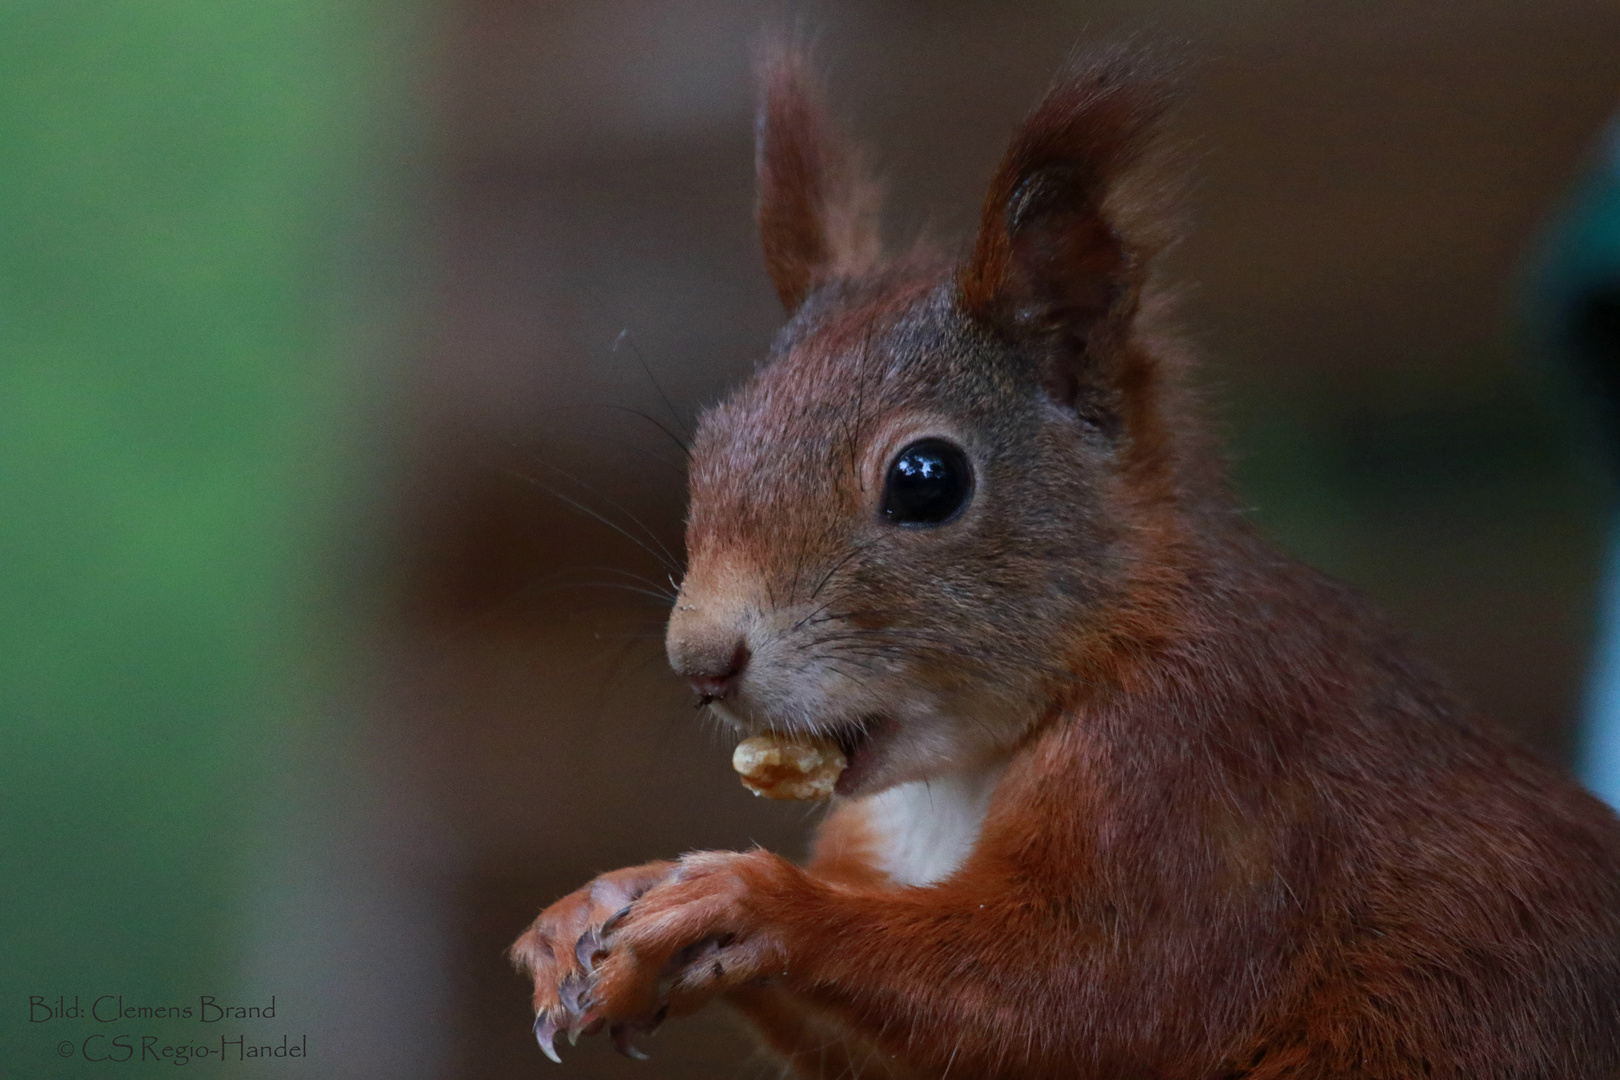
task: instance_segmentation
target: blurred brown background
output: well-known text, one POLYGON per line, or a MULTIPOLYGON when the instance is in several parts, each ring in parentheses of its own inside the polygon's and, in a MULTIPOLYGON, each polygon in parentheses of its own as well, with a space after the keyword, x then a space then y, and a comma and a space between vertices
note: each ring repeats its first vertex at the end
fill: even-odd
POLYGON ((747 1076, 765 1073, 719 1015, 673 1025, 650 1041, 651 1064, 623 1063, 601 1045, 566 1050, 563 1070, 544 1062, 529 1036, 525 988, 500 953, 542 905, 603 869, 699 847, 761 844, 798 852, 811 815, 749 799, 661 654, 662 607, 629 574, 666 581, 659 559, 574 504, 677 554, 684 488, 675 436, 760 357, 781 316, 755 249, 748 47, 764 24, 797 21, 817 39, 835 106, 887 177, 892 244, 924 232, 961 240, 1009 132, 1075 42, 1139 31, 1190 40, 1197 63, 1179 130, 1197 153, 1189 240, 1173 255, 1187 285, 1187 324, 1204 346, 1244 496, 1279 543, 1359 585, 1396 613, 1478 707, 1556 756, 1570 749, 1609 492, 1574 415, 1513 340, 1515 274, 1620 95, 1620 9, 1610 1, 1002 3, 975 0, 764 5, 730 0, 458 0, 443 6, 429 91, 435 112, 433 346, 412 384, 395 537, 397 574, 373 737, 394 766, 392 796, 440 839, 397 871, 434 895, 451 977, 442 1010, 453 1076, 747 1076))

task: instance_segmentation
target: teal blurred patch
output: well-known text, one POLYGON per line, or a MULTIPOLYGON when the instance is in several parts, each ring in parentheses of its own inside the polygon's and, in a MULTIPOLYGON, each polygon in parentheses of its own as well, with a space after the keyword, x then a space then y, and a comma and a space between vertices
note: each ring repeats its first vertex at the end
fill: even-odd
POLYGON ((86 1076, 81 1039, 103 1028, 30 1018, 30 997, 118 995, 159 1004, 223 993, 234 976, 248 839, 309 680, 307 628, 316 545, 330 537, 332 495, 341 478, 332 420, 352 374, 337 358, 336 254, 357 196, 357 122, 368 72, 358 14, 346 5, 313 2, 22 3, 0 12, 0 428, 0 868, 0 1048, 6 1076, 86 1076))

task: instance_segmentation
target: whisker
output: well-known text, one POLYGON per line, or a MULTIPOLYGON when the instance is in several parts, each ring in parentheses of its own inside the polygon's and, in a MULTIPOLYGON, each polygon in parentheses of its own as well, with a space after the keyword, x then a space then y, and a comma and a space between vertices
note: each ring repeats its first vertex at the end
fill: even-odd
MULTIPOLYGON (((686 434, 688 444, 692 438, 692 433, 651 371, 641 351, 635 342, 628 327, 621 327, 610 349, 610 353, 617 354, 622 346, 628 344, 631 352, 641 367, 644 374, 653 387, 673 421, 686 434)), ((581 291, 585 298, 612 322, 616 321, 612 307, 591 289, 582 287, 581 291)), ((655 423, 651 417, 643 417, 655 423)))
MULTIPOLYGON (((992 673, 999 669, 1001 658, 967 650, 947 632, 911 627, 860 628, 856 627, 825 632, 815 636, 802 646, 826 662, 836 656, 859 656, 877 660, 924 659, 947 661, 977 672, 992 673)), ((1092 682, 1064 668, 1048 664, 1031 664, 1026 657, 1018 662, 1046 676, 1085 686, 1093 686, 1092 682)))
POLYGON ((571 589, 592 588, 617 590, 653 598, 661 601, 660 608, 667 606, 668 598, 664 593, 621 582, 564 582, 525 590, 533 594, 542 595, 571 589))
MULTIPOLYGON (((499 471, 540 488, 561 501, 612 529, 641 548, 671 572, 680 572, 681 568, 666 550, 661 553, 612 520, 554 487, 534 477, 503 466, 493 466, 499 471)), ((664 548, 660 542, 659 548, 664 548)))
POLYGON ((596 432, 585 431, 573 428, 559 429, 559 436, 584 439, 593 439, 642 456, 680 476, 684 482, 686 470, 679 465, 631 442, 596 432))
MULTIPOLYGON (((452 638, 469 633, 513 611, 521 601, 536 595, 545 595, 563 588, 619 588, 621 583, 585 582, 550 584, 550 578, 535 582, 530 582, 485 606, 468 617, 444 630, 446 637, 452 638)), ((634 604, 628 610, 623 603, 591 605, 578 609, 580 613, 613 612, 624 615, 629 610, 642 612, 655 611, 661 613, 656 622, 648 625, 657 627, 658 636, 662 636, 664 620, 661 614, 667 610, 667 601, 654 605, 634 604)))
POLYGON ((652 373, 642 353, 631 338, 630 331, 627 327, 620 330, 611 351, 616 353, 622 345, 628 343, 630 350, 664 405, 671 418, 685 435, 688 443, 692 441, 693 435, 652 373))
POLYGON ((822 620, 814 618, 824 612, 830 605, 831 601, 814 610, 793 624, 789 632, 796 632, 808 624, 814 619, 817 624, 822 620))
POLYGON ((688 443, 655 418, 638 409, 614 403, 583 402, 552 406, 543 411, 561 411, 569 409, 596 408, 622 412, 639 418, 654 426, 672 441, 682 451, 683 457, 690 459, 692 449, 688 443))
POLYGON ((855 547, 839 560, 826 572, 808 598, 808 602, 813 602, 831 580, 835 574, 853 559, 863 553, 859 547, 855 547))
POLYGON ((675 590, 667 588, 661 583, 626 568, 604 565, 589 565, 569 568, 554 575, 552 579, 543 579, 541 584, 546 584, 567 574, 580 573, 605 573, 619 575, 657 592, 673 603, 677 594, 675 590))
POLYGON ((612 497, 598 491, 595 487, 569 472, 549 462, 531 455, 526 455, 536 464, 568 480, 596 497, 601 499, 625 516, 642 531, 645 536, 665 554, 669 561, 664 565, 679 567, 680 561, 673 552, 659 539, 655 533, 630 510, 612 497))

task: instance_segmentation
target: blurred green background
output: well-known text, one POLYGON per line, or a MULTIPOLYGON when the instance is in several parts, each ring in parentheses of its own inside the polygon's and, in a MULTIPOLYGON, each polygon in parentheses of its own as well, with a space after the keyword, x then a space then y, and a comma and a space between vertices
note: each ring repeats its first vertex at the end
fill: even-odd
MULTIPOLYGON (((87 1036, 147 1033, 168 1044, 304 1037, 310 1056, 264 1067, 273 1076, 500 1077, 546 1069, 527 1032, 526 993, 499 955, 540 906, 605 868, 703 846, 802 846, 804 813, 747 799, 661 659, 659 608, 593 586, 625 570, 662 576, 646 554, 546 492, 551 485, 679 545, 683 483, 677 455, 636 410, 673 427, 748 371, 781 319, 753 237, 748 44, 780 7, 735 0, 460 0, 408 5, 18 2, 0 10, 0 1025, 0 1078, 100 1075, 176 1067, 85 1062, 87 1036), (190 1020, 30 1020, 30 996, 163 1006, 216 999, 278 1010, 225 1031, 190 1020)), ((1529 254, 1573 187, 1620 96, 1620 10, 1604 0, 1331 3, 827 1, 793 9, 818 35, 836 103, 888 177, 894 247, 924 230, 953 244, 965 234, 1006 136, 1074 42, 1142 28, 1193 42, 1188 104, 1175 128, 1199 174, 1175 263, 1246 503, 1279 543, 1357 584, 1397 615, 1479 709, 1554 757, 1571 752, 1611 493, 1572 383, 1529 353, 1516 316, 1529 254)), ((557 1075, 766 1075, 720 1016, 704 1016, 659 1033, 648 1068, 582 1044, 557 1075)), ((246 1063, 189 1061, 192 1075, 251 1075, 246 1063)))
POLYGON ((334 559, 356 522, 343 502, 369 497, 377 388, 360 386, 367 291, 355 280, 350 244, 377 228, 365 201, 400 202, 398 176, 375 176, 387 145, 372 128, 401 122, 399 60, 377 13, 331 2, 207 3, 144 0, 138 3, 12 3, 0 10, 0 720, 4 733, 0 776, 0 1077, 84 1077, 97 1071, 84 1055, 123 1057, 111 1036, 135 1033, 133 1070, 174 1069, 174 1059, 139 1066, 140 1034, 218 1044, 219 1025, 44 1020, 35 998, 90 1007, 104 994, 139 1008, 279 996, 282 1015, 311 1011, 310 988, 275 987, 248 969, 256 886, 266 879, 266 832, 312 749, 350 596, 335 590, 334 559))

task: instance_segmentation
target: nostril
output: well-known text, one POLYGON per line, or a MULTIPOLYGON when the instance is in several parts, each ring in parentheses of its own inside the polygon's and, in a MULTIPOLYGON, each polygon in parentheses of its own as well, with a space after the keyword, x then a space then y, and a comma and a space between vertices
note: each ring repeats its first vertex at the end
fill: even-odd
POLYGON ((716 699, 725 697, 734 686, 737 678, 744 670, 750 658, 751 654, 746 645, 739 642, 723 669, 696 673, 690 676, 689 682, 695 692, 705 699, 716 699))
POLYGON ((728 676, 700 675, 691 677, 689 681, 694 691, 702 697, 710 700, 724 697, 732 679, 728 676))

